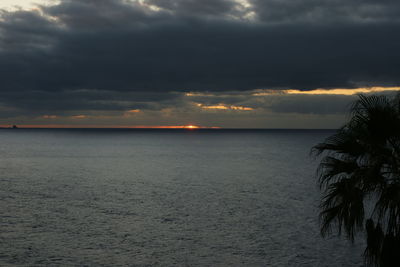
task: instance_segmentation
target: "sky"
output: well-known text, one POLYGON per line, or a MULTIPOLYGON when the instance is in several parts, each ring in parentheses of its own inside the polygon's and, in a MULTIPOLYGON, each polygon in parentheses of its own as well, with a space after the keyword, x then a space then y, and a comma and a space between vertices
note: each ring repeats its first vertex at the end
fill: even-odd
POLYGON ((359 93, 393 94, 400 89, 400 2, 396 0, 324 0, 76 0, 42 1, 0 0, 0 125, 22 125, 34 127, 125 127, 190 125, 231 128, 338 128, 346 121, 349 107, 359 93))

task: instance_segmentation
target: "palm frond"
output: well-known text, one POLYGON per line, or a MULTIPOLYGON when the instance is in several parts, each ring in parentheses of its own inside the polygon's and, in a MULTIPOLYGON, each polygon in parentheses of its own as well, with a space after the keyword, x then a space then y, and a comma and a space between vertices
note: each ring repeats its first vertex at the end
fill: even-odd
POLYGON ((318 182, 323 194, 320 206, 321 210, 320 214, 321 232, 323 236, 329 234, 335 228, 340 235, 344 231, 349 239, 353 242, 356 232, 364 230, 364 201, 375 201, 374 208, 370 218, 366 221, 365 228, 367 235, 367 245, 364 255, 367 264, 383 266, 393 258, 400 260, 398 253, 400 247, 400 93, 392 100, 385 96, 369 95, 359 95, 359 99, 351 106, 351 119, 334 134, 312 148, 312 155, 323 157, 317 170, 318 182))
POLYGON ((400 235, 400 184, 394 183, 386 186, 382 191, 379 199, 376 204, 375 208, 378 213, 380 221, 386 221, 386 233, 391 234, 400 235))
POLYGON ((365 153, 364 147, 359 143, 359 139, 355 133, 345 129, 341 129, 335 134, 327 138, 324 142, 317 145, 313 147, 312 152, 315 156, 318 156, 325 152, 331 154, 335 154, 340 155, 340 154, 353 157, 356 157, 365 153))
POLYGON ((358 165, 355 159, 339 159, 335 157, 329 156, 325 156, 322 160, 317 170, 317 172, 319 177, 319 181, 320 189, 327 185, 333 181, 337 181, 341 177, 348 175, 354 172, 358 169, 358 165))
POLYGON ((341 234, 342 230, 345 230, 347 236, 352 242, 354 239, 355 233, 363 227, 364 215, 364 195, 361 189, 350 179, 342 179, 339 181, 331 184, 327 189, 321 205, 322 211, 320 214, 321 224, 321 234, 325 235, 330 232, 333 225, 337 225, 338 233, 341 234))
POLYGON ((379 223, 375 226, 374 222, 371 218, 366 221, 366 223, 367 245, 367 246, 364 252, 365 260, 366 265, 375 265, 375 266, 379 265, 381 252, 384 238, 384 234, 382 229, 379 223))

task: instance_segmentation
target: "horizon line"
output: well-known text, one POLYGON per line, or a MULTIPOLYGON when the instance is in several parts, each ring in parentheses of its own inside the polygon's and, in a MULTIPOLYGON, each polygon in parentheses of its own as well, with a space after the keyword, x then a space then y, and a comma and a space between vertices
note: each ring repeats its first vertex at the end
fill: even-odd
POLYGON ((24 124, 19 125, 0 125, 0 129, 13 129, 13 126, 15 126, 19 129, 72 129, 108 129, 123 129, 151 130, 211 130, 337 130, 337 128, 264 128, 256 127, 252 128, 246 127, 218 127, 214 126, 210 127, 206 126, 188 125, 174 126, 168 125, 170 126, 116 126, 110 125, 106 126, 100 125, 85 126, 75 125, 22 125, 24 124))
POLYGON ((31 124, 5 124, 0 126, 0 128, 11 128, 15 127, 20 128, 32 128, 30 129, 36 128, 41 129, 39 128, 52 129, 75 129, 73 128, 82 129, 103 129, 101 128, 108 129, 220 129, 223 127, 213 126, 201 126, 192 124, 186 125, 135 125, 131 126, 115 125, 74 125, 68 124, 64 125, 60 124, 46 124, 42 125, 38 124, 39 125, 31 124))

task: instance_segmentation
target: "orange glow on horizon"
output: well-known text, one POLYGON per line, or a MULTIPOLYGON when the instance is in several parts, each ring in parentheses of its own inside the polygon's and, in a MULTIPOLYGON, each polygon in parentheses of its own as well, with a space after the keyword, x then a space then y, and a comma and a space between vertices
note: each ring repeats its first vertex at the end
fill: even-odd
POLYGON ((184 126, 185 129, 198 129, 201 127, 193 125, 187 125, 189 126, 184 126))
MULTIPOLYGON (((217 127, 213 126, 209 127, 205 126, 189 125, 162 125, 150 126, 142 125, 132 126, 110 125, 61 125, 56 124, 38 125, 33 125, 23 124, 19 125, 17 124, 18 129, 19 128, 55 128, 59 129, 78 128, 85 128, 90 129, 101 128, 105 129, 109 128, 124 129, 187 129, 191 130, 198 129, 221 129, 221 127, 217 127)), ((10 128, 14 125, 0 125, 0 128, 10 128)))

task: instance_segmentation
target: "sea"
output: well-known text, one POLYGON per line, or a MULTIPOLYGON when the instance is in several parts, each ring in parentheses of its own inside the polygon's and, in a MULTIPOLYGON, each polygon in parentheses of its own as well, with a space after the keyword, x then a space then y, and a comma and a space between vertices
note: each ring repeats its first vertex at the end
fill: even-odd
POLYGON ((319 161, 310 155, 311 148, 335 132, 331 130, 247 130, 199 129, 195 130, 89 129, 0 129, 0 266, 297 266, 363 266, 364 237, 361 233, 353 243, 333 231, 331 236, 321 237, 318 217, 321 194, 316 181, 316 169, 319 161))

